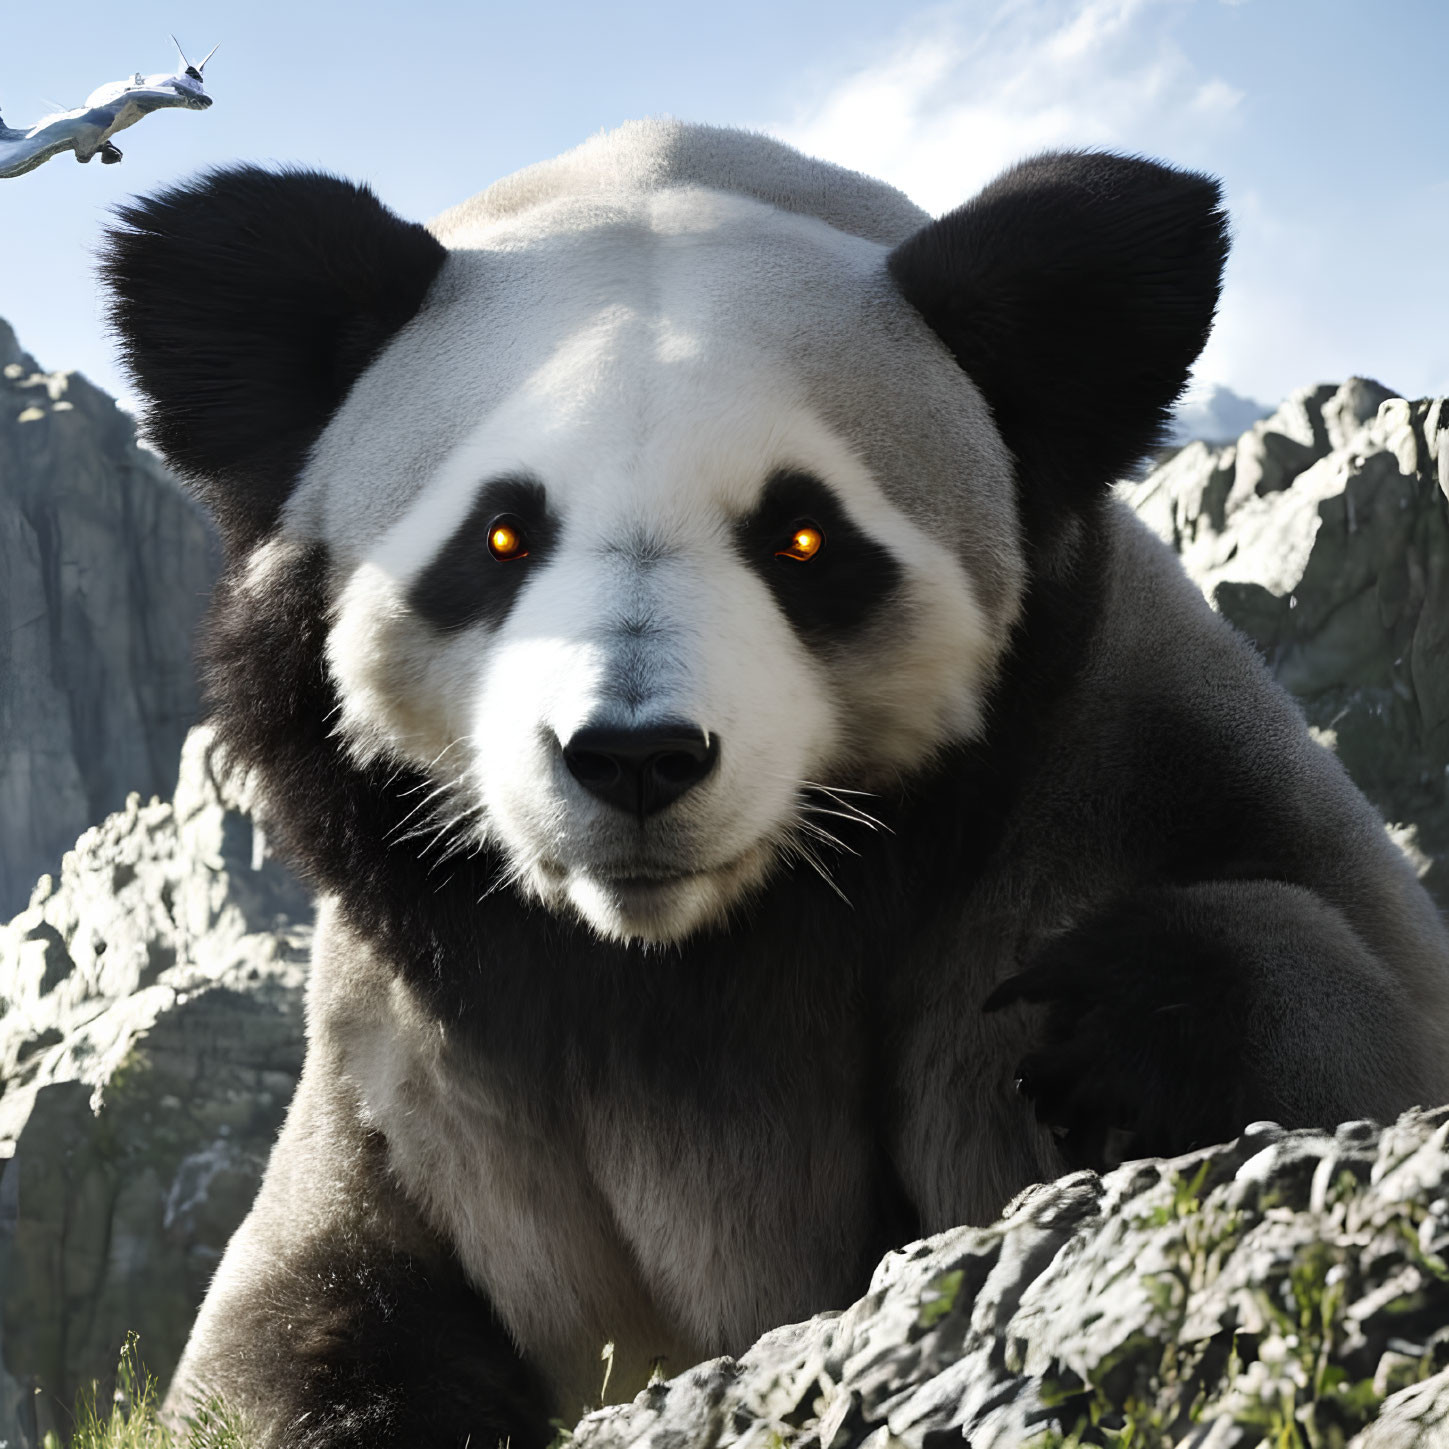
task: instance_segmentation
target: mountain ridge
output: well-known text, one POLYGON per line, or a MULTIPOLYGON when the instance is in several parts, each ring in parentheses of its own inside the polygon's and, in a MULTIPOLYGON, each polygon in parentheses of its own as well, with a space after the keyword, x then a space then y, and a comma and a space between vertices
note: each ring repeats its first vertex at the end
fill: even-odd
POLYGON ((219 553, 210 522, 153 454, 137 445, 134 420, 79 373, 43 370, 0 321, 0 918, 21 909, 39 873, 53 870, 80 832, 121 807, 130 791, 168 796, 175 787, 181 743, 201 712, 192 641, 218 569, 219 553))

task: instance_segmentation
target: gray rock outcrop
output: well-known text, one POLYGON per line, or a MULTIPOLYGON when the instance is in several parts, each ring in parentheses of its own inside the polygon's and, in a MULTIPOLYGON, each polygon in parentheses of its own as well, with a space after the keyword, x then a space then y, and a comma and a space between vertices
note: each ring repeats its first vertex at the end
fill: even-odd
POLYGON ((1187 569, 1221 613, 1253 640, 1278 678, 1298 699, 1318 737, 1335 749, 1357 783, 1380 809, 1442 907, 1449 910, 1449 398, 1408 402, 1369 380, 1302 389, 1228 447, 1191 443, 1141 481, 1121 485, 1120 492, 1148 523, 1178 550, 1187 569))
POLYGON ((81 836, 55 879, 43 876, 27 909, 0 930, 0 1404, 0 1440, 17 1449, 36 1449, 48 1428, 64 1429, 77 1390, 95 1380, 108 1384, 127 1331, 137 1331, 145 1364, 164 1382, 174 1366, 213 1268, 251 1202, 300 1070, 303 1047, 302 998, 311 904, 294 879, 265 856, 264 843, 244 813, 245 782, 223 785, 209 731, 197 728, 186 743, 174 802, 128 800, 123 810, 81 836))
POLYGON ((1129 1443, 1135 1449, 1246 1449, 1250 1446, 1349 1445, 1354 1449, 1443 1449, 1449 1434, 1449 1110, 1407 1115, 1387 1130, 1356 1122, 1331 1133, 1291 1132, 1260 1123, 1235 1143, 1173 1160, 1130 1163, 1104 1178, 1084 1172, 1026 1191, 991 1228, 958 1229, 892 1254, 879 1266, 868 1295, 845 1312, 771 1332, 738 1360, 718 1359, 651 1386, 631 1404, 590 1414, 572 1434, 572 1449, 943 1449, 1045 1449, 1129 1443))
POLYGON ((136 446, 133 421, 79 373, 43 372, 0 321, 0 919, 21 908, 40 873, 53 870, 80 832, 121 807, 129 791, 170 796, 182 740, 199 711, 191 642, 215 577, 218 558, 208 522, 152 454, 136 446))

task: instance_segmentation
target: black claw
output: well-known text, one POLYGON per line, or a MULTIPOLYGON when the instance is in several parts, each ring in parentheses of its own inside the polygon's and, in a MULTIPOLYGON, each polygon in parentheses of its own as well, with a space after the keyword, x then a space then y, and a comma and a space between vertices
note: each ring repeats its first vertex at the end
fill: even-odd
POLYGON ((1041 1010, 1038 1039, 1014 1067, 1013 1086, 1072 1166, 1108 1167, 1130 1156, 1181 1153, 1193 1142, 1229 1137, 1232 1125, 1252 1116, 1241 1097, 1236 1054, 1237 1024, 1231 1002, 1243 995, 1234 961, 1222 943, 1186 935, 1167 909, 1151 898, 1112 910, 1052 943, 1025 968, 999 982, 982 1003, 988 1013, 1023 1002, 1041 1010))

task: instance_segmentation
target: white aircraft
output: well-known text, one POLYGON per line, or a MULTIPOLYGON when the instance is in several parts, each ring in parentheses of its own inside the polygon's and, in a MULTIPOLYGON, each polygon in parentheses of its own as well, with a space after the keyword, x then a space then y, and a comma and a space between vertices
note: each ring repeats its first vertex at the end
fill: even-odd
POLYGON ((137 73, 130 80, 109 83, 96 89, 79 108, 47 115, 27 130, 7 127, 0 119, 0 178, 15 177, 34 169, 61 152, 72 150, 77 161, 85 163, 98 153, 104 165, 120 162, 122 153, 109 138, 154 111, 167 108, 204 110, 213 104, 203 87, 203 68, 215 52, 215 46, 199 64, 190 63, 173 35, 182 66, 176 73, 144 76, 137 73))

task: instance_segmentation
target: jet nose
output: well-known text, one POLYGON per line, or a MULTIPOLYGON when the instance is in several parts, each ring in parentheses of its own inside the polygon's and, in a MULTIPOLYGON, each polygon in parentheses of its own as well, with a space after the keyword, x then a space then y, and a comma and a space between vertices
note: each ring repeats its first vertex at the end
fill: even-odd
POLYGON ((574 734, 563 748, 563 759, 571 775, 593 796, 643 819, 664 809, 706 778, 718 764, 719 740, 696 725, 672 721, 644 728, 623 729, 606 726, 585 727, 574 734))

